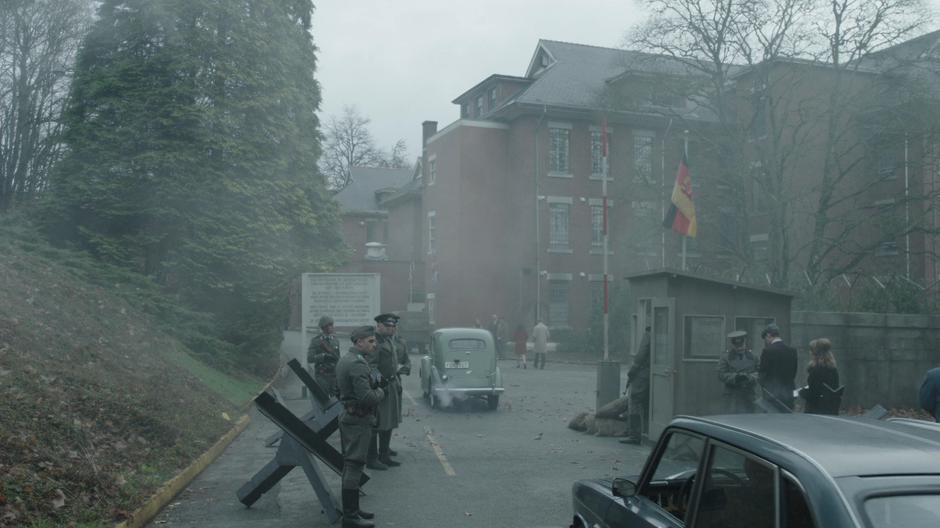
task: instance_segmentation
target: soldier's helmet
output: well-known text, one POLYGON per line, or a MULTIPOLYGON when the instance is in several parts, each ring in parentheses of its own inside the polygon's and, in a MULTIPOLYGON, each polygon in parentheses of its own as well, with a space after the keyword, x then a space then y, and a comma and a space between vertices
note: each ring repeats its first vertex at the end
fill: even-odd
POLYGON ((318 327, 322 329, 329 325, 333 325, 334 321, 332 317, 325 315, 320 317, 318 323, 318 327))

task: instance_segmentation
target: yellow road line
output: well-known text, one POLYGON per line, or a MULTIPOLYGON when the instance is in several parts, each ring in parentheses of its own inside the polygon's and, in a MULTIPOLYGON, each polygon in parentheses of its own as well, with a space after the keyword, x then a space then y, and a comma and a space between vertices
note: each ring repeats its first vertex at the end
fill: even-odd
POLYGON ((440 446, 427 429, 426 431, 426 436, 431 445, 445 472, 449 476, 456 476, 456 473, 449 463, 440 446))

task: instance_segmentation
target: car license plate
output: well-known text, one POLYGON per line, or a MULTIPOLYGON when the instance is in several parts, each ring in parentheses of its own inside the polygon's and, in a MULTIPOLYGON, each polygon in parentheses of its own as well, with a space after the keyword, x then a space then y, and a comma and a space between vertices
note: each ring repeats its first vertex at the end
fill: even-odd
POLYGON ((469 366, 467 362, 453 361, 445 361, 444 367, 449 369, 454 368, 466 368, 469 366))

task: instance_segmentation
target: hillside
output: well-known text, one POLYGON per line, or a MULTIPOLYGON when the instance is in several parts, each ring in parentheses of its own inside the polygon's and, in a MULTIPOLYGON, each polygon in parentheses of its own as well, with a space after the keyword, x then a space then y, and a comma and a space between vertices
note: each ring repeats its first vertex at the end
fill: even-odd
POLYGON ((220 372, 195 359, 178 341, 158 330, 154 321, 128 301, 127 284, 100 285, 103 281, 88 281, 90 260, 44 246, 4 231, 0 233, 0 526, 107 526, 141 505, 162 483, 183 468, 228 430, 262 383, 260 379, 220 372))

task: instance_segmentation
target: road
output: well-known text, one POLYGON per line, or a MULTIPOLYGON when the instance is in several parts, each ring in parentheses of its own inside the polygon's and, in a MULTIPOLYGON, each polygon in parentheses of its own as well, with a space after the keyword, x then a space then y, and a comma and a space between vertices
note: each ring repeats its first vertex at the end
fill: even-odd
MULTIPOLYGON (((369 471, 372 480, 365 485, 361 506, 376 513, 376 526, 433 528, 456 527, 565 527, 571 519, 571 485, 576 479, 637 473, 648 452, 646 448, 621 444, 614 438, 597 437, 569 430, 566 426, 571 416, 594 407, 596 379, 595 366, 549 363, 545 370, 517 369, 512 361, 502 361, 506 391, 497 411, 487 411, 484 403, 457 410, 432 410, 422 399, 417 373, 405 379, 404 421, 391 440, 402 466, 385 471, 369 471)), ((250 427, 149 525, 156 527, 328 527, 329 523, 301 469, 296 469, 250 508, 246 508, 236 499, 235 491, 273 456, 275 450, 264 447, 264 439, 278 430, 276 426, 254 410, 250 427)), ((290 408, 299 416, 310 408, 300 397, 300 384, 292 377, 281 390, 290 408)), ((339 477, 321 466, 338 498, 339 477)), ((331 443, 338 443, 338 432, 331 437, 331 443)))

